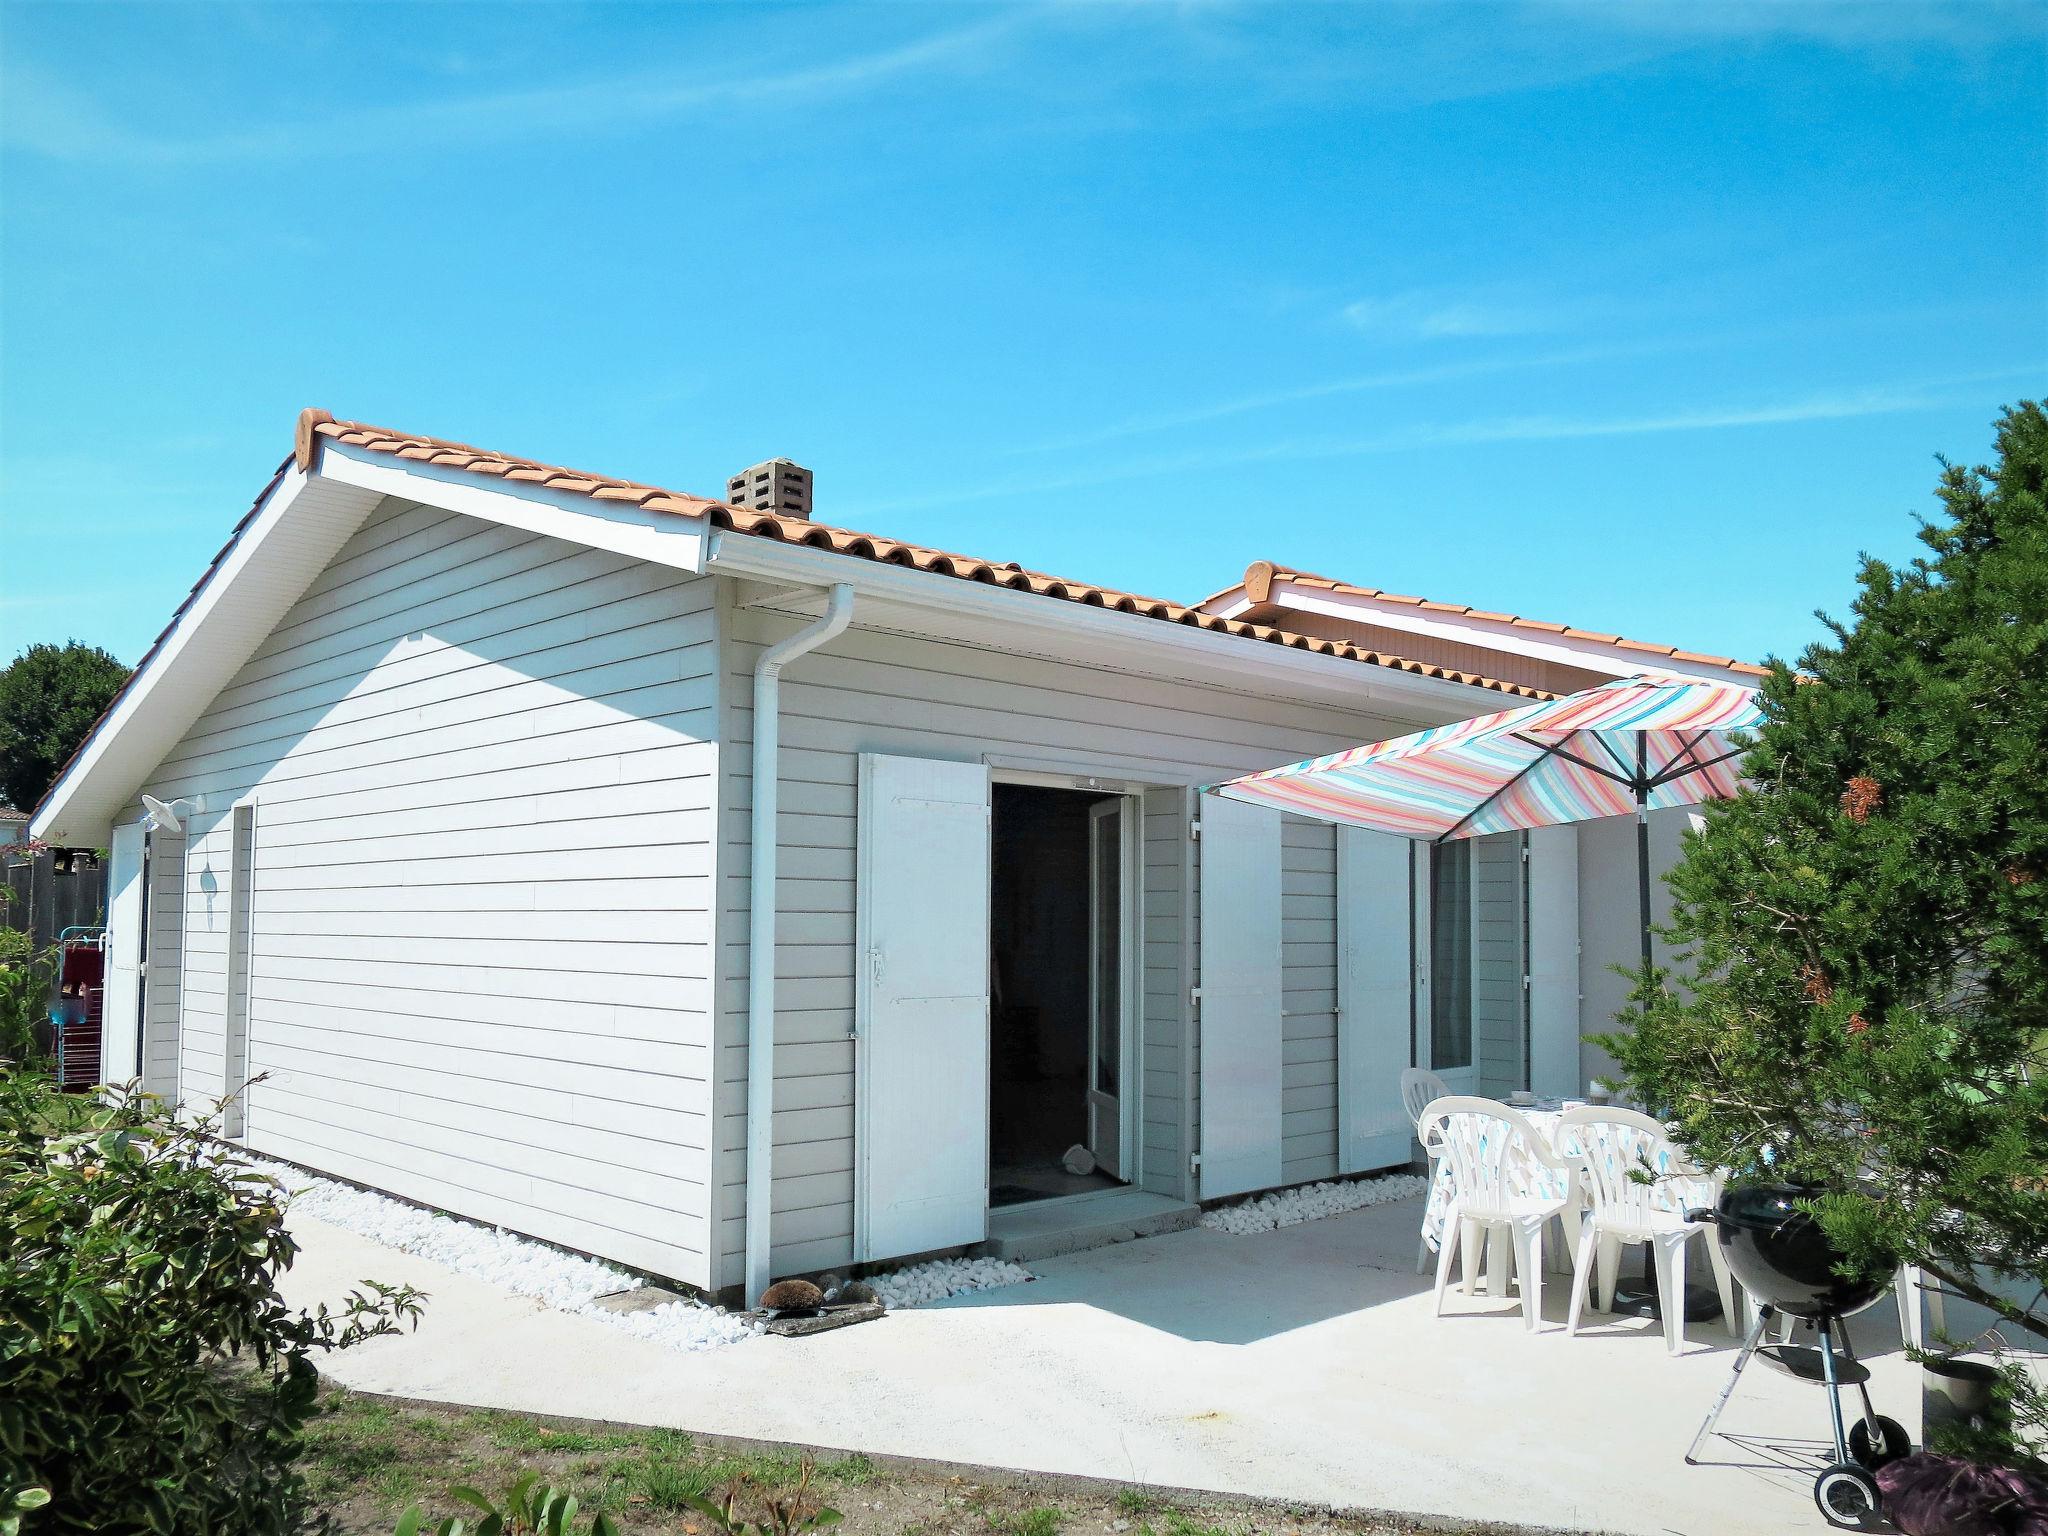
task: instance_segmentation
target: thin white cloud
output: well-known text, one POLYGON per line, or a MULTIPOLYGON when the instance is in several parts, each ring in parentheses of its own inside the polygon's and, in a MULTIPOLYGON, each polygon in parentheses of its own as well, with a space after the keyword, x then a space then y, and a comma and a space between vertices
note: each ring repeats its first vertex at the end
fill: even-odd
POLYGON ((392 149, 491 143, 543 134, 622 131, 692 113, 716 111, 726 121, 756 121, 761 113, 853 97, 926 71, 960 69, 1017 29, 1029 15, 1019 10, 887 48, 824 63, 772 70, 737 61, 712 69, 640 69, 587 78, 574 84, 462 95, 187 136, 143 130, 115 120, 96 99, 40 69, 17 62, 6 71, 7 110, 0 118, 0 140, 57 159, 168 164, 270 159, 319 154, 343 143, 355 154, 392 149))
MULTIPOLYGON (((1457 445, 1517 442, 1544 442, 1728 430, 1863 418, 1964 405, 1979 397, 1983 385, 2006 380, 2039 378, 2043 365, 2035 364, 1921 382, 1815 394, 1771 402, 1609 416, 1533 415, 1419 423, 1364 437, 1287 439, 1225 451, 1196 451, 1119 464, 1119 474, 1140 479, 1289 460, 1334 460, 1457 445)), ((1101 469, 1094 468, 1050 477, 988 481, 976 487, 917 497, 877 500, 848 508, 853 518, 981 501, 1100 487, 1101 469)))
POLYGON ((1527 308, 1471 297, 1463 297, 1426 290, 1415 290, 1391 295, 1360 298, 1344 306, 1339 313, 1345 324, 1374 337, 1408 340, 1431 340, 1520 336, 1554 328, 1556 318, 1527 308))
POLYGON ((1589 347, 1510 357, 1504 356, 1350 376, 1129 418, 1097 429, 1005 450, 1011 456, 1067 451, 1212 422, 1274 408, 1351 394, 1399 388, 1416 388, 1539 368, 1560 368, 1669 350, 1683 342, 1664 341, 1631 345, 1589 347))
POLYGON ((1915 43, 1974 48, 2015 37, 2040 36, 2048 19, 2033 0, 1973 0, 1967 5, 1948 0, 1715 0, 1710 5, 1691 0, 1538 0, 1534 11, 1572 18, 1576 24, 1651 37, 1698 41, 1794 38, 1853 51, 1915 43))

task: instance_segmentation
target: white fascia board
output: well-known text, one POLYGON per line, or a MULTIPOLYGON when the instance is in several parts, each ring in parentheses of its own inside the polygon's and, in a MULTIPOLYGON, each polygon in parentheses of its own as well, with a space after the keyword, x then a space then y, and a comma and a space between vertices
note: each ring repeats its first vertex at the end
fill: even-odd
POLYGON ((1234 594, 1211 598, 1199 606, 1200 610, 1227 619, 1239 619, 1256 607, 1240 587, 1234 594))
POLYGON ((44 799, 31 824, 32 836, 71 846, 104 846, 111 834, 112 820, 343 543, 375 504, 376 496, 347 486, 323 484, 292 467, 283 473, 139 672, 44 799))
POLYGON ((709 525, 707 517, 647 509, 631 503, 602 501, 589 495, 500 479, 458 468, 415 461, 329 440, 322 445, 316 470, 317 476, 388 496, 429 505, 701 575, 709 525))
POLYGON ((1516 697, 1409 672, 925 571, 721 530, 711 538, 706 568, 714 574, 820 587, 844 581, 866 596, 986 625, 993 644, 1014 643, 1127 673, 1215 683, 1220 686, 1362 708, 1376 704, 1428 717, 1428 723, 1447 723, 1508 706, 1516 697))
POLYGON ((1468 616, 1427 611, 1362 595, 1307 588, 1276 579, 1270 600, 1279 607, 1357 623, 1362 622, 1450 642, 1477 646, 1587 670, 1603 671, 1617 677, 1643 673, 1753 685, 1754 677, 1726 668, 1621 648, 1595 640, 1546 633, 1468 616))

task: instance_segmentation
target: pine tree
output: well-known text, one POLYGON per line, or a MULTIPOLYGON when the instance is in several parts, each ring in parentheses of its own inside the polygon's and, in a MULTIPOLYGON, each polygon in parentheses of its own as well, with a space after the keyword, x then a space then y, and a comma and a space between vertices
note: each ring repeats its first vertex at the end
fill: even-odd
POLYGON ((1608 1046, 1645 1102, 1668 1107, 1682 1138, 1706 1164, 1831 1187, 1816 1209, 1826 1231, 1859 1264, 1909 1261, 2048 1337, 2048 1308, 2001 1304, 1976 1283, 1975 1264, 2022 1283, 2022 1296, 2048 1284, 2048 502, 2048 415, 2026 402, 2000 417, 1995 465, 1971 469, 1942 462, 1938 513, 1919 532, 1929 552, 1900 569, 1866 557, 1851 619, 1762 684, 1765 717, 1746 761, 1754 789, 1703 809, 1704 821, 1670 878, 1676 901, 1670 936, 1690 950, 1697 977, 1684 988, 1651 977, 1608 1046))

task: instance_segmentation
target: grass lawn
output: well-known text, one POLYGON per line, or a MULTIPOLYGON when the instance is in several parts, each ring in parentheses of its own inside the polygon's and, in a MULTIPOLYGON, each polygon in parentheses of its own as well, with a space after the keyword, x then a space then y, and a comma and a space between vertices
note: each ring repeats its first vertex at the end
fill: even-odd
MULTIPOLYGON (((717 1536, 706 1520, 683 1505, 690 1494, 719 1499, 736 1480, 741 1486, 739 1514, 761 1521, 765 1499, 791 1494, 803 1472, 803 1458, 793 1450, 739 1451, 695 1442, 686 1434, 652 1429, 566 1427, 510 1413, 404 1405, 335 1389, 311 1429, 304 1465, 316 1502, 339 1536, 388 1536, 405 1506, 418 1501, 435 1518, 465 1511, 445 1493, 450 1484, 472 1484, 496 1499, 523 1470, 534 1469, 589 1510, 605 1509, 629 1536, 717 1536)), ((818 1460, 812 1471, 812 1494, 845 1517, 832 1531, 867 1536, 1049 1536, 1109 1533, 1113 1536, 1335 1536, 1394 1536, 1419 1528, 1372 1517, 1290 1508, 1219 1496, 1161 1496, 1141 1487, 1109 1488, 1026 1474, 950 1473, 879 1464, 856 1455, 818 1460)))

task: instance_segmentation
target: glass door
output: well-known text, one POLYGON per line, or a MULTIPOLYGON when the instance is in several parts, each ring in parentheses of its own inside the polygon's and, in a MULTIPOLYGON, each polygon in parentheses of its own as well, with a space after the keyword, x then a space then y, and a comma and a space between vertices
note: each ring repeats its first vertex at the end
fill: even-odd
POLYGON ((1124 1178, 1122 1137, 1125 1021, 1128 1007, 1124 937, 1126 869, 1124 859, 1126 800, 1120 797, 1091 806, 1089 828, 1089 1041, 1088 1145, 1099 1169, 1114 1178, 1124 1178))
POLYGON ((1473 995, 1473 895, 1471 842, 1459 840, 1430 847, 1429 966, 1428 1066, 1456 1093, 1476 1093, 1477 1081, 1473 995))

